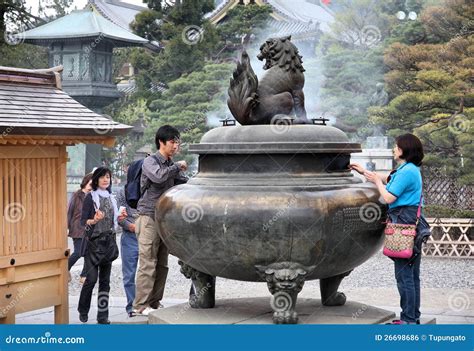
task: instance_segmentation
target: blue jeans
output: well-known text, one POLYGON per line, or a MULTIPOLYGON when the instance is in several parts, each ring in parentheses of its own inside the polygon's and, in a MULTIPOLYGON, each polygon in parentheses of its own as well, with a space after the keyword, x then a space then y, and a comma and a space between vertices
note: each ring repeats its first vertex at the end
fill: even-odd
POLYGON ((139 250, 138 247, 138 241, 135 233, 124 230, 121 239, 121 247, 122 267, 123 279, 124 287, 127 299, 126 312, 132 312, 133 308, 133 302, 135 298, 135 278, 137 267, 139 250))
POLYGON ((400 299, 400 304, 401 310, 400 319, 405 322, 410 323, 416 323, 416 321, 420 319, 420 271, 421 255, 419 255, 410 263, 408 259, 400 259, 398 258, 394 259, 395 267, 395 273, 400 299))
MULTIPOLYGON (((416 323, 420 318, 420 275, 421 253, 421 247, 423 240, 429 233, 429 226, 423 217, 421 217, 417 229, 417 234, 415 240, 414 254, 411 259, 392 258, 395 265, 395 275, 400 298, 400 306, 402 310, 400 317, 401 320, 408 323, 416 323)), ((416 223, 417 206, 403 206, 389 209, 388 214, 392 223, 403 223, 412 224, 416 223)))
MULTIPOLYGON (((70 271, 72 267, 77 261, 81 257, 80 252, 82 242, 83 238, 73 238, 74 251, 70 256, 68 260, 68 270, 70 271)), ((84 262, 82 271, 80 275, 82 277, 86 277, 86 267, 85 262, 84 262)))

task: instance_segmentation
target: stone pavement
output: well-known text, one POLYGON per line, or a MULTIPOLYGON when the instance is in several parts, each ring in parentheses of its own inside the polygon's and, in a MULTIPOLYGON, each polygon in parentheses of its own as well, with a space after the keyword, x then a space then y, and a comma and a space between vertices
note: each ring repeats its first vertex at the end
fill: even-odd
MULTIPOLYGON (((437 324, 474 324, 474 315, 472 309, 465 309, 461 311, 454 311, 447 306, 434 306, 430 304, 433 307, 422 308, 422 317, 425 324, 435 318, 437 324)), ((398 314, 400 308, 393 304, 388 306, 382 305, 373 305, 369 302, 374 300, 373 296, 362 289, 358 289, 358 291, 346 291, 347 297, 365 296, 364 302, 354 309, 354 302, 359 300, 349 300, 348 306, 352 306, 347 310, 349 311, 346 318, 340 320, 340 324, 345 324, 349 321, 348 316, 356 324, 364 323, 363 315, 370 305, 377 308, 389 311, 398 314)), ((138 316, 129 318, 125 311, 126 298, 122 297, 117 297, 111 296, 110 301, 110 319, 112 323, 125 324, 144 324, 148 323, 148 318, 138 316)), ((53 308, 45 308, 45 309, 19 314, 16 320, 17 324, 50 324, 54 322, 54 313, 53 308)), ((187 302, 187 299, 177 299, 165 298, 162 302, 165 308, 171 307, 170 311, 174 316, 179 315, 188 309, 185 305, 178 306, 187 302)), ((78 296, 71 296, 69 309, 70 311, 70 324, 81 324, 78 318, 77 308, 78 296)), ((378 291, 373 291, 372 294, 377 296, 377 300, 379 299, 388 301, 393 298, 393 293, 378 291)), ((97 305, 96 296, 93 296, 93 300, 88 324, 95 324, 96 308, 97 305)), ((269 295, 257 298, 261 303, 262 306, 269 306, 270 300, 269 295)), ((443 295, 443 289, 436 289, 437 291, 431 291, 424 297, 428 298, 431 295, 443 295)), ((203 318, 199 323, 209 323, 209 314, 204 310, 203 318)), ((188 324, 183 318, 178 318, 175 324, 188 324)), ((261 321, 255 320, 255 323, 261 323, 261 321)), ((217 300, 219 305, 221 300, 217 300)), ((317 310, 318 306, 313 306, 317 310)))
MULTIPOLYGON (((421 306, 422 318, 429 320, 436 318, 437 324, 474 324, 474 271, 471 260, 464 260, 424 258, 422 262, 422 273, 421 306)), ((363 305, 375 307, 399 314, 399 298, 393 275, 393 264, 381 254, 377 254, 371 259, 355 269, 351 275, 343 281, 340 288, 346 295, 349 302, 358 302, 363 305)), ((260 297, 268 302, 262 306, 270 306, 270 295, 265 283, 246 282, 217 278, 216 295, 217 300, 260 297)), ((126 302, 122 282, 120 257, 113 264, 111 281, 110 318, 113 323, 147 323, 147 318, 141 317, 128 318, 125 309, 126 302)), ((187 302, 190 283, 179 271, 176 257, 170 255, 169 264, 170 269, 163 304, 166 308, 187 302)), ((79 323, 77 309, 78 297, 81 286, 78 279, 79 273, 82 269, 82 258, 72 269, 72 280, 69 285, 70 297, 70 324, 79 323)), ((18 324, 48 324, 54 322, 53 307, 16 315, 18 324)), ((307 281, 298 297, 299 301, 306 299, 319 299, 319 281, 307 281)), ((97 305, 96 288, 88 323, 94 325, 97 305)), ((72 250, 72 240, 69 245, 72 250)))

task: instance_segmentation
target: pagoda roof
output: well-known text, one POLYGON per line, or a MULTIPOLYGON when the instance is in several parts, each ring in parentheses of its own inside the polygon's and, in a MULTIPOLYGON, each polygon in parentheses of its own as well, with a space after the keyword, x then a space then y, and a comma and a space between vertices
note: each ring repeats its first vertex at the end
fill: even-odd
POLYGON ((109 20, 114 23, 128 30, 130 29, 130 24, 135 20, 135 16, 142 11, 147 10, 148 7, 131 4, 116 0, 88 0, 88 5, 92 7, 98 11, 101 15, 109 20))
POLYGON ((56 143, 60 141, 64 144, 73 144, 81 142, 88 143, 99 143, 108 145, 113 144, 114 137, 126 134, 133 127, 116 122, 105 116, 96 113, 79 103, 62 90, 60 74, 63 66, 42 70, 31 70, 0 66, 0 144, 10 144, 18 142, 23 143, 29 143, 47 137, 49 143, 56 143))
POLYGON ((113 41, 115 47, 125 46, 139 46, 148 43, 149 41, 136 35, 103 17, 100 13, 91 7, 87 7, 86 9, 73 11, 69 14, 43 25, 27 31, 21 34, 25 39, 26 42, 37 44, 48 43, 52 41, 67 40, 67 39, 74 40, 86 38, 95 38, 99 37, 113 41))

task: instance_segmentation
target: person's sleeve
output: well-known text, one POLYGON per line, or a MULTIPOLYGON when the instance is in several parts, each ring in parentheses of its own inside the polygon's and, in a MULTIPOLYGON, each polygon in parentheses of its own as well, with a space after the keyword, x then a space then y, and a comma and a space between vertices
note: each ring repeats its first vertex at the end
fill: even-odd
POLYGON ((154 160, 153 157, 147 157, 144 162, 142 168, 142 172, 152 183, 159 184, 165 183, 168 179, 176 177, 180 170, 178 164, 173 164, 168 167, 162 165, 154 160))
POLYGON ((188 182, 189 178, 186 176, 184 172, 180 171, 176 177, 174 181, 174 185, 184 184, 188 182))
POLYGON ((389 184, 387 184, 386 189, 389 192, 397 198, 401 196, 401 194, 407 190, 410 184, 410 176, 411 175, 406 172, 399 172, 389 184))
POLYGON ((81 225, 86 227, 86 223, 88 219, 93 219, 94 215, 94 209, 92 197, 90 194, 87 194, 84 200, 83 204, 81 220, 81 225))
POLYGON ((73 194, 70 200, 67 213, 67 220, 68 230, 72 230, 71 229, 74 213, 74 211, 76 207, 76 198, 77 198, 76 194, 73 194))

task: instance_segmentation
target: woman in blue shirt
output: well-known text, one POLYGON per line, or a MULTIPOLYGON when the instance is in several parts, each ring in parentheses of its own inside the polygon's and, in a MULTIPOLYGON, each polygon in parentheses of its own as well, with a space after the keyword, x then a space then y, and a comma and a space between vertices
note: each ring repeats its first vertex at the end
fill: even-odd
MULTIPOLYGON (((376 185, 381 195, 389 207, 388 216, 393 223, 416 224, 418 206, 421 200, 422 190, 422 179, 420 169, 424 155, 422 143, 414 134, 405 134, 396 138, 396 144, 392 151, 397 167, 388 177, 377 173, 368 171, 358 164, 351 164, 350 168, 364 175, 366 179, 376 185)), ((422 215, 418 224, 413 257, 409 259, 393 258, 395 265, 395 273, 400 299, 401 313, 400 320, 394 320, 392 324, 419 324, 420 314, 420 278, 421 246, 430 234, 429 226, 422 215)))

